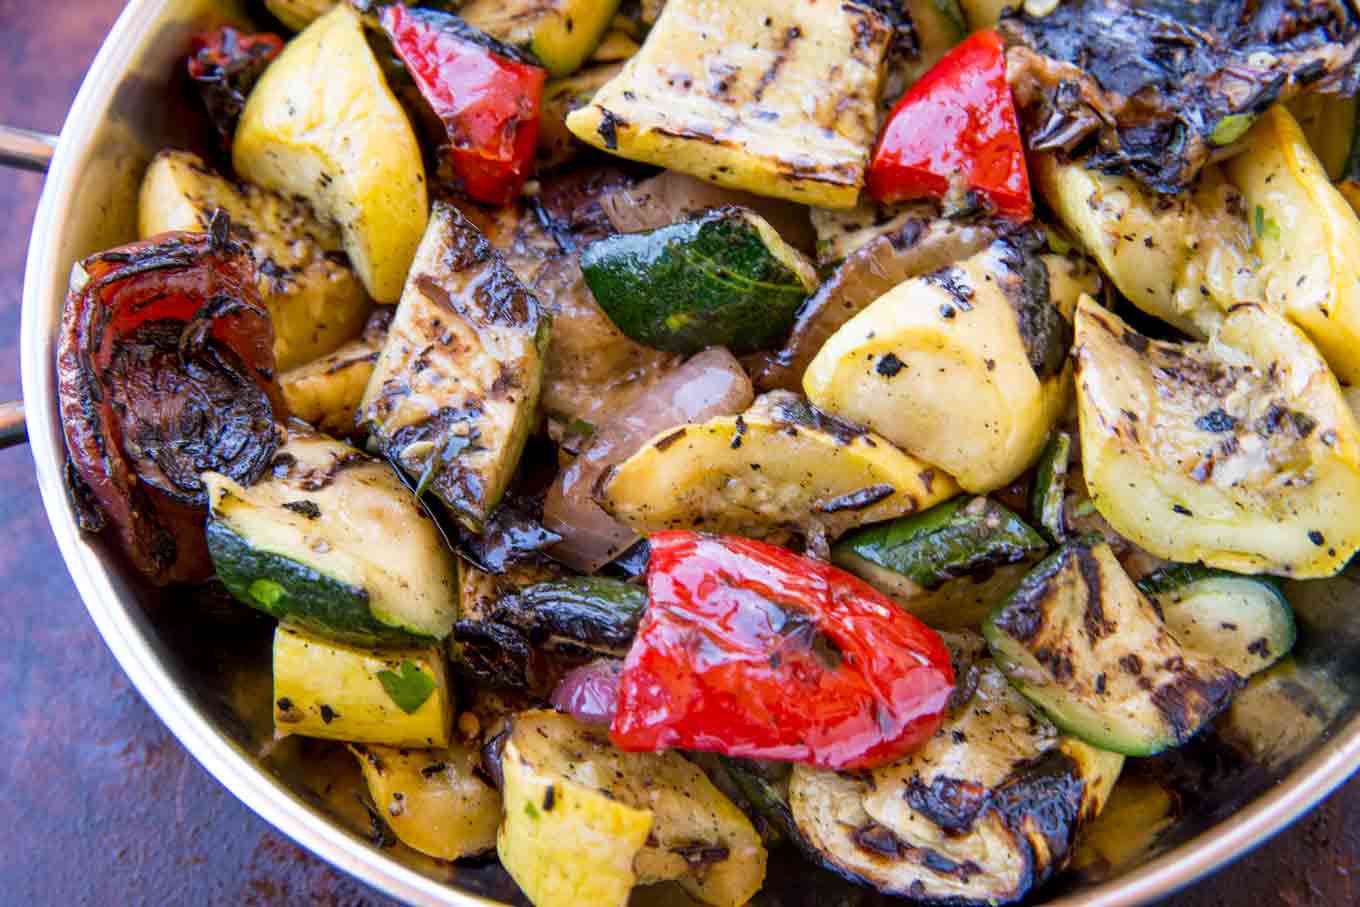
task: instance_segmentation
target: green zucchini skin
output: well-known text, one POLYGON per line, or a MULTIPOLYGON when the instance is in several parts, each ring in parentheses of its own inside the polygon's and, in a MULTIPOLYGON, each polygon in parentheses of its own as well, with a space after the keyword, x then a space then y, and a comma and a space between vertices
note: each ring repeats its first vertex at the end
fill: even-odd
POLYGON ((745 209, 730 207, 711 210, 694 219, 648 232, 610 236, 592 243, 581 254, 581 269, 594 297, 625 336, 658 349, 690 355, 717 344, 739 354, 773 346, 789 332, 796 313, 816 284, 815 272, 797 251, 786 246, 760 217, 745 209))
POLYGON ((1279 582, 1272 577, 1243 575, 1196 564, 1178 564, 1163 568, 1139 581, 1139 588, 1155 602, 1172 634, 1186 647, 1212 657, 1245 678, 1267 668, 1286 656, 1295 646, 1297 631, 1292 609, 1279 582))
POLYGON ((859 561, 898 573, 925 590, 935 589, 948 581, 980 571, 1021 561, 1047 551, 1047 543, 1016 514, 989 498, 960 496, 923 512, 853 532, 833 546, 832 561, 854 572, 859 561))
POLYGON ((1030 500, 1031 517, 1038 523, 1039 532, 1054 544, 1060 544, 1068 535, 1064 507, 1071 460, 1072 437, 1066 431, 1058 431, 1050 438, 1038 463, 1030 500))
POLYGON ((308 565, 281 555, 256 549, 224 522, 210 518, 206 530, 209 551, 219 577, 228 591, 239 600, 309 634, 361 647, 397 647, 429 643, 433 638, 382 623, 373 616, 367 590, 329 577, 308 565))

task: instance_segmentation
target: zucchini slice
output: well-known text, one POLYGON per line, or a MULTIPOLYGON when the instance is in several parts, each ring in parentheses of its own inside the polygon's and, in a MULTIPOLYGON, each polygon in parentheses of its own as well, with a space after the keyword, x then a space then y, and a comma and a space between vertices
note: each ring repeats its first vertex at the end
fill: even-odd
POLYGON ((768 347, 786 334, 798 309, 819 282, 813 265, 782 239, 764 219, 748 209, 728 207, 707 212, 691 220, 644 233, 618 234, 591 243, 581 254, 581 270, 596 300, 624 335, 654 348, 691 355, 711 346, 725 346, 737 354, 768 347))
POLYGON ((500 793, 480 775, 480 754, 475 748, 456 743, 442 750, 409 750, 377 745, 351 744, 349 748, 358 761, 371 798, 384 821, 403 844, 437 859, 455 860, 488 852, 494 848, 502 810, 500 793))
POLYGON ((169 231, 206 232, 216 210, 226 211, 236 232, 246 240, 256 259, 258 287, 274 326, 274 349, 277 368, 283 372, 330 353, 359 334, 370 309, 369 298, 355 272, 332 254, 344 250, 338 228, 319 219, 305 203, 243 183, 235 183, 211 171, 199 156, 183 151, 166 150, 158 153, 148 168, 140 189, 138 218, 140 235, 145 238, 169 231))
POLYGON ((1015 514, 988 498, 960 496, 926 511, 888 523, 859 529, 840 540, 832 549, 833 562, 868 581, 932 627, 947 629, 976 628, 984 617, 1011 592, 1038 557, 1048 550, 1044 540, 1015 514))
POLYGON ((598 499, 604 509, 640 534, 685 528, 762 537, 781 530, 821 528, 833 538, 858 525, 890 519, 929 507, 958 493, 953 480, 862 428, 826 414, 789 392, 777 391, 761 396, 745 414, 665 430, 605 476, 598 499))
POLYGON ((203 475, 209 494, 208 545, 218 576, 237 599, 308 632, 361 645, 405 645, 448 637, 456 617, 454 560, 439 533, 389 467, 340 442, 294 428, 276 454, 269 476, 247 489, 216 472, 203 475))
POLYGON ((1072 456, 1071 435, 1065 431, 1058 431, 1052 435, 1037 465, 1030 497, 1030 512, 1039 525, 1039 529, 1051 543, 1059 544, 1067 537, 1066 512, 1066 501, 1068 485, 1068 477, 1072 456))
POLYGON ((1297 636, 1293 613, 1278 581, 1268 577, 1248 576, 1196 565, 1182 564, 1164 568, 1140 580, 1137 586, 1155 602, 1170 633, 1187 649, 1211 657, 1245 678, 1271 666, 1292 651, 1297 636))
POLYGON ((830 208, 853 208, 863 185, 868 156, 878 123, 876 106, 885 56, 894 31, 880 12, 859 3, 790 3, 779 0, 749 0, 740 4, 695 0, 669 0, 640 51, 626 63, 622 72, 598 91, 590 103, 569 115, 567 125, 580 140, 620 156, 687 173, 723 186, 830 208))
POLYGON ((380 449, 425 489, 437 495, 472 532, 481 532, 511 480, 536 417, 551 320, 482 234, 454 206, 436 203, 385 344, 362 401, 362 419, 371 430, 380 449))
POLYGON ((1160 558, 1250 573, 1265 572, 1303 579, 1333 575, 1360 546, 1360 431, 1327 365, 1301 332, 1274 309, 1254 303, 1234 306, 1210 344, 1172 344, 1149 340, 1088 298, 1083 298, 1076 319, 1077 392, 1084 477, 1095 506, 1116 532, 1160 558))
POLYGON ((619 0, 472 0, 458 7, 458 13, 467 23, 500 41, 528 49, 553 77, 567 76, 577 70, 599 46, 618 10, 619 0))
MULTIPOLYGON (((987 249, 954 266, 903 283, 864 309, 836 332, 809 365, 802 381, 809 399, 819 407, 869 427, 911 453, 953 475, 964 489, 981 494, 1009 484, 1034 462, 1066 406, 1070 392, 1066 356, 1072 332, 1051 295, 1047 264, 1021 242, 1000 238, 987 249)), ((1074 282, 1062 284, 1075 292, 1074 282)))
POLYGON ((449 745, 452 717, 452 691, 448 683, 443 652, 438 647, 377 652, 316 638, 282 625, 277 628, 273 641, 274 719, 276 733, 411 748, 443 748, 449 745))
POLYGON ((709 781, 697 767, 675 753, 623 753, 611 747, 605 730, 582 725, 568 716, 549 711, 529 711, 514 717, 501 761, 504 779, 505 817, 497 842, 500 860, 536 907, 624 907, 632 886, 676 879, 695 900, 718 907, 740 907, 759 890, 764 880, 767 853, 749 819, 709 781))
POLYGON ((1330 181, 1299 126, 1283 105, 1275 105, 1260 116, 1245 138, 1245 151, 1224 164, 1227 174, 1241 192, 1260 261, 1265 300, 1283 311, 1316 345, 1339 378, 1349 384, 1360 382, 1360 218, 1330 181))
POLYGON ((910 897, 913 901, 965 905, 999 905, 1018 901, 1065 865, 1079 830, 1099 813, 1122 769, 1123 758, 1062 736, 1015 691, 992 663, 979 663, 976 690, 930 741, 909 757, 863 775, 841 774, 795 765, 789 785, 790 809, 803 843, 834 871, 889 894, 910 897))
POLYGON ((1227 706, 1242 679, 1210 656, 1183 646, 1161 621, 1153 604, 1126 575, 1107 544, 1089 538, 1070 541, 1037 566, 1008 600, 989 617, 983 628, 993 657, 1018 690, 1040 707, 1059 728, 1102 749, 1134 756, 1151 755, 1185 743, 1227 706))

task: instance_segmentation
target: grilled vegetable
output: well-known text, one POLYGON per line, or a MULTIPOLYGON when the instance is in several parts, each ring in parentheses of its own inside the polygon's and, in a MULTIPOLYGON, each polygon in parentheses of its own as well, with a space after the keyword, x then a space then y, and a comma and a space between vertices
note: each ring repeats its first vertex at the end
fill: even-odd
POLYGON ((1356 423, 1325 363, 1301 332, 1272 309, 1246 303, 1232 309, 1211 344, 1172 344, 1148 340, 1085 297, 1077 313, 1075 353, 1084 476, 1096 508, 1117 532, 1158 557, 1245 572, 1266 572, 1301 578, 1330 576, 1360 547, 1360 451, 1356 423))
POLYGON ((1004 239, 957 265, 903 283, 852 318, 827 343, 808 367, 803 380, 809 399, 823 409, 861 423, 956 478, 968 490, 980 494, 1007 485, 1034 462, 1065 407, 1069 392, 1065 362, 1072 332, 1051 295, 1047 266, 1021 241, 1004 239))
POLYGON ((296 32, 301 31, 311 23, 325 14, 337 5, 336 0, 264 0, 265 7, 288 28, 296 32))
POLYGON ((548 80, 543 90, 537 139, 537 161, 540 168, 549 169, 566 162, 587 147, 577 139, 566 126, 566 117, 573 111, 587 104, 601 86, 617 75, 621 68, 618 64, 592 66, 568 77, 548 80))
POLYGON ((550 323, 531 293, 519 282, 487 240, 454 207, 437 202, 386 341, 362 402, 362 420, 368 424, 381 449, 425 489, 437 495, 472 532, 480 532, 508 486, 535 418, 550 323))
POLYGON ((284 412, 274 381, 273 329, 257 295, 255 271, 248 248, 230 238, 227 218, 220 217, 206 234, 170 233, 91 256, 74 266, 56 351, 60 418, 78 494, 94 511, 97 527, 110 522, 123 552, 140 572, 157 584, 205 578, 211 570, 201 528, 207 493, 199 473, 212 469, 249 484, 270 464, 277 442, 273 420, 284 412))
POLYGON ((228 25, 210 32, 196 35, 192 38, 188 67, 188 73, 220 138, 224 148, 229 148, 247 96, 263 71, 282 50, 284 42, 277 34, 244 34, 228 25))
POLYGON ((671 531, 652 536, 648 572, 648 607, 620 676, 618 705, 610 736, 615 745, 632 752, 676 747, 751 758, 801 762, 833 768, 865 768, 885 763, 918 746, 938 728, 955 683, 948 653, 938 636, 864 583, 837 569, 764 542, 671 531))
POLYGON ((881 296, 908 279, 928 274, 983 250, 996 236, 990 225, 954 222, 936 217, 932 206, 917 205, 905 207, 884 224, 875 226, 872 211, 866 225, 838 215, 842 212, 813 212, 814 223, 818 226, 819 248, 829 260, 841 261, 833 273, 798 310, 789 339, 782 349, 763 358, 754 379, 762 389, 801 390, 804 371, 828 339, 851 318, 881 296))
POLYGON ((828 415, 788 392, 773 392, 758 399, 752 408, 738 417, 721 417, 664 431, 602 480, 599 501, 606 511, 643 535, 668 529, 692 528, 758 536, 789 528, 826 532, 832 538, 855 526, 912 513, 953 496, 958 488, 951 479, 864 429, 828 415))
POLYGON ((1106 543, 1088 538, 1069 541, 1032 571, 1009 599, 988 618, 983 627, 993 658, 1019 691, 1041 708, 1059 728, 1105 750, 1136 756, 1151 755, 1186 742, 1226 707, 1241 678, 1211 656, 1181 644, 1162 623, 1153 604, 1126 575, 1106 543))
POLYGON ((893 31, 882 15, 867 6, 849 3, 793 4, 767 0, 737 5, 695 0, 670 0, 642 48, 589 104, 568 116, 568 126, 580 140, 623 157, 678 170, 726 186, 825 207, 852 208, 863 184, 867 154, 877 122, 875 107, 883 62, 893 31), (691 73, 688 77, 670 78, 672 72, 691 73), (717 79, 702 73, 724 73, 717 79))
POLYGON ((766 852, 749 820, 693 765, 674 753, 625 754, 611 747, 603 730, 585 726, 552 711, 529 711, 514 717, 501 762, 504 778, 505 817, 498 837, 498 853, 503 864, 536 907, 572 907, 587 904, 603 907, 624 907, 632 886, 676 879, 693 899, 719 907, 740 907, 760 889, 765 874, 766 852))
POLYGON ((209 170, 200 157, 186 151, 161 151, 152 162, 142 182, 139 205, 139 233, 145 238, 168 231, 205 232, 218 209, 225 212, 256 259, 258 291, 274 325, 274 352, 278 370, 289 370, 332 352, 359 334, 370 309, 367 293, 352 270, 329 254, 343 250, 337 229, 316 217, 304 203, 246 184, 234 183, 209 170))
POLYGON ((1340 192, 1333 186, 1297 124, 1284 107, 1276 106, 1264 113, 1246 136, 1246 151, 1224 164, 1228 175, 1241 191, 1262 265, 1265 300, 1280 309, 1309 336, 1340 379, 1348 383, 1360 382, 1360 220, 1340 192))
POLYGON ((982 619, 1013 590, 1033 562, 1048 549, 1042 538, 1016 515, 988 498, 960 496, 926 511, 888 523, 857 530, 838 541, 831 553, 834 562, 868 581, 932 627, 953 629, 976 628, 982 619))
POLYGON ((439 750, 408 750, 385 746, 353 744, 349 748, 356 756, 371 798, 383 820, 402 843, 437 859, 455 860, 484 853, 494 848, 502 810, 500 794, 481 777, 479 752, 461 743, 439 750))
POLYGON ((838 774, 795 766, 789 787, 790 808, 804 847, 838 873, 887 893, 929 903, 993 905, 1015 902, 1064 867, 1079 831, 1100 812, 1122 768, 1122 758, 1061 736, 1017 694, 989 661, 978 665, 976 690, 929 742, 910 756, 866 775, 838 774))
POLYGON ((517 198, 533 166, 537 137, 539 105, 547 72, 512 50, 488 39, 456 16, 438 11, 393 4, 383 8, 379 17, 392 45, 431 111, 444 124, 449 144, 439 149, 470 199, 491 205, 505 205, 517 198))
POLYGON ((1296 630, 1292 611, 1277 581, 1266 577, 1247 576, 1195 565, 1181 564, 1159 570, 1139 581, 1138 586, 1155 604, 1170 632, 1182 646, 1197 653, 1209 656, 1244 678, 1271 666, 1290 652, 1296 640, 1296 630))
POLYGON ((1285 101, 1307 90, 1348 96, 1356 92, 1360 18, 1351 8, 1320 3, 1283 4, 1264 7, 1242 0, 1211 4, 1173 3, 1150 5, 1132 0, 1068 0, 1045 16, 1008 16, 999 26, 1009 45, 1008 74, 1027 122, 1029 147, 1036 151, 1060 149, 1083 154, 1086 165, 1105 171, 1123 170, 1159 194, 1186 190, 1216 151, 1238 140, 1253 118, 1277 101, 1285 101), (1164 52, 1172 41, 1176 53, 1164 52))
POLYGON ((1006 81, 1006 65, 1001 38, 991 30, 978 32, 952 50, 906 91, 891 113, 876 146, 868 171, 867 187, 874 199, 887 204, 918 198, 942 198, 972 190, 1005 217, 1022 222, 1033 218, 1033 208, 1020 132, 1010 88, 1006 81))
POLYGON ((333 352, 283 373, 278 377, 284 399, 292 415, 311 424, 324 433, 341 436, 354 434, 356 430, 356 413, 384 343, 390 318, 390 309, 380 309, 371 317, 362 337, 345 344, 333 352))
POLYGON ((1068 431, 1058 431, 1051 436, 1037 466, 1030 497, 1030 513, 1039 524, 1038 528, 1050 542, 1061 543, 1067 536, 1066 513, 1065 505, 1068 486, 1068 475, 1071 464, 1072 440, 1068 431))
POLYGON ((308 201, 320 216, 337 221, 350 262, 374 300, 385 303, 396 302, 426 224, 427 194, 423 158, 414 133, 366 41, 360 16, 347 4, 340 4, 291 41, 261 78, 247 101, 233 145, 233 163, 239 176, 264 188, 308 201))
POLYGON ((438 648, 374 652, 316 638, 282 625, 276 631, 273 644, 274 718, 276 733, 409 748, 443 748, 449 745, 452 711, 452 690, 448 685, 443 654, 438 648))
POLYGON ((1308 145, 1322 164, 1329 179, 1337 181, 1343 178, 1356 134, 1356 117, 1360 104, 1355 97, 1343 97, 1319 94, 1309 94, 1296 97, 1286 107, 1303 132, 1308 145))
POLYGON ((709 346, 724 346, 739 354, 768 346, 786 334, 796 311, 818 283, 813 265, 783 241, 765 220, 747 209, 722 207, 687 221, 647 233, 619 234, 592 243, 581 254, 581 269, 596 300, 624 335, 654 348, 690 355, 709 346))
POLYGON ((608 30, 618 8, 619 0, 473 0, 458 7, 459 14, 467 23, 499 40, 528 50, 556 77, 566 76, 577 70, 594 52, 608 30))
POLYGON ((412 645, 423 639, 443 639, 451 632, 456 613, 454 562, 438 531, 385 463, 372 460, 348 445, 305 431, 291 429, 288 441, 279 450, 269 476, 247 487, 216 473, 204 474, 210 498, 208 544, 218 576, 237 599, 310 633, 361 645, 412 645))
POLYGON ((1347 693, 1329 673, 1287 657, 1269 669, 1254 676, 1235 698, 1231 706, 1216 725, 1216 736, 1243 755, 1270 770, 1282 769, 1321 740, 1345 710, 1348 700, 1347 693))
POLYGON ((1252 249, 1251 229, 1241 214, 1245 210, 1241 193, 1227 181, 1220 166, 1207 167, 1194 190, 1172 196, 1156 195, 1128 177, 1113 176, 1073 163, 1060 163, 1053 155, 1031 155, 1038 189, 1064 225, 1107 274, 1119 290, 1140 309, 1199 339, 1209 336, 1222 318, 1221 311, 1241 301, 1261 298, 1258 261, 1252 249))
POLYGON ((960 4, 955 0, 879 0, 870 3, 893 20, 895 10, 906 13, 907 26, 895 21, 898 37, 889 55, 884 87, 881 96, 884 102, 891 104, 901 97, 904 90, 916 82, 956 45, 968 36, 969 28, 960 4))
POLYGON ((588 62, 595 64, 606 63, 617 63, 625 61, 631 57, 641 48, 637 40, 625 30, 618 28, 611 28, 601 40, 592 53, 588 62))

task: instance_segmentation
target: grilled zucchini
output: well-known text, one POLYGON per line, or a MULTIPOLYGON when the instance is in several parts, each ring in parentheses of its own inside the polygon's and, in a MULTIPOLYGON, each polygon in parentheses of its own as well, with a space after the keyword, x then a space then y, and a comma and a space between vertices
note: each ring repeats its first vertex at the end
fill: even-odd
POLYGON ((273 675, 274 721, 276 733, 408 748, 443 748, 449 745, 452 717, 452 690, 448 683, 443 652, 435 648, 375 652, 309 636, 285 626, 277 627, 273 645, 273 675))
POLYGON ((1106 543, 1088 538, 1068 542, 1031 572, 1012 596, 985 621, 983 629, 995 661, 1019 691, 1040 707, 1059 728, 1105 750, 1136 756, 1152 755, 1185 742, 1227 706, 1241 679, 1236 673, 1211 657, 1183 646, 1166 628, 1153 604, 1126 575, 1106 543))
POLYGON ((864 429, 827 415, 791 393, 778 391, 760 397, 749 411, 735 417, 721 417, 664 431, 612 471, 602 485, 601 506, 641 535, 670 529, 693 528, 761 537, 780 530, 820 528, 833 537, 855 526, 912 513, 953 496, 958 490, 953 480, 864 429))
POLYGON ((504 779, 505 817, 497 840, 500 860, 536 907, 624 907, 632 886, 676 879, 695 900, 718 907, 740 907, 760 889, 765 875, 766 851, 750 821, 697 768, 676 753, 623 753, 610 746, 606 732, 551 711, 530 711, 515 716, 501 762, 504 779))
POLYGON ((312 633, 364 645, 404 645, 447 637, 456 617, 454 562, 440 535, 387 464, 377 462, 344 443, 295 429, 277 452, 271 472, 248 489, 215 472, 203 475, 209 493, 208 546, 218 575, 231 593, 243 602, 312 633))
POLYGON ((396 302, 425 226, 428 201, 422 153, 406 114, 388 86, 377 59, 369 48, 360 15, 346 2, 307 26, 265 71, 248 98, 233 143, 233 164, 239 176, 266 189, 307 200, 318 214, 339 224, 345 251, 372 299, 382 303, 396 302))
POLYGON ((591 55, 601 43, 619 6, 619 0, 471 0, 459 6, 458 13, 468 24, 505 43, 525 48, 555 77, 567 76, 577 70, 591 55))
POLYGON ((1010 483, 1037 459, 1045 442, 1066 407, 1070 392, 1066 359, 1072 331, 1050 294, 1049 272, 1043 260, 1015 241, 1002 239, 963 262, 899 285, 851 319, 830 339, 809 365, 802 382, 810 400, 820 408, 863 424, 952 476, 969 492, 985 493, 1010 483))
POLYGON ((368 426, 382 451, 420 484, 443 500, 469 529, 479 533, 499 502, 515 470, 535 421, 550 319, 481 233, 453 206, 437 203, 361 406, 361 421, 368 426))
POLYGON ((830 208, 853 208, 862 187, 869 150, 878 126, 876 105, 883 63, 893 31, 882 15, 868 6, 852 3, 792 3, 764 0, 735 4, 696 0, 670 0, 640 50, 586 105, 568 116, 567 125, 580 140, 620 156, 678 170, 724 186, 830 208))
POLYGON ((1158 557, 1244 572, 1265 572, 1299 578, 1327 577, 1340 569, 1360 546, 1360 442, 1356 422, 1325 362, 1300 331, 1274 310, 1257 304, 1238 304, 1225 318, 1215 338, 1208 344, 1170 344, 1147 339, 1088 298, 1083 298, 1076 319, 1077 392, 1084 477, 1096 508, 1117 532, 1158 557))
POLYGON ((377 342, 361 339, 349 342, 329 354, 279 375, 279 383, 290 414, 311 424, 325 433, 343 436, 356 432, 356 413, 380 353, 382 342, 381 336, 377 342))

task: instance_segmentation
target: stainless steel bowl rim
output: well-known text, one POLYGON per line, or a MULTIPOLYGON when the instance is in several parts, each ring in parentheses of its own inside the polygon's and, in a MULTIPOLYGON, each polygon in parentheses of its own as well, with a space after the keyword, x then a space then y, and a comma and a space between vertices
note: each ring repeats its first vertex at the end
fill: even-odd
MULTIPOLYGON (((43 503, 63 557, 85 605, 107 645, 145 700, 201 765, 254 812, 309 851, 372 886, 408 903, 436 907, 491 905, 496 903, 455 889, 404 866, 338 826, 319 821, 312 806, 277 782, 198 710, 174 680, 133 621, 137 603, 123 600, 113 587, 103 556, 80 533, 67 502, 63 481, 64 450, 57 411, 54 354, 48 335, 65 293, 64 277, 72 263, 57 261, 56 224, 75 213, 77 177, 134 49, 173 0, 131 0, 102 46, 69 113, 37 212, 26 266, 21 332, 21 365, 30 441, 43 503)), ((1360 768, 1360 718, 1358 714, 1276 785, 1245 808, 1181 846, 1125 874, 1088 889, 1047 902, 1053 907, 1133 907, 1165 896, 1251 850, 1303 814, 1360 768)))

